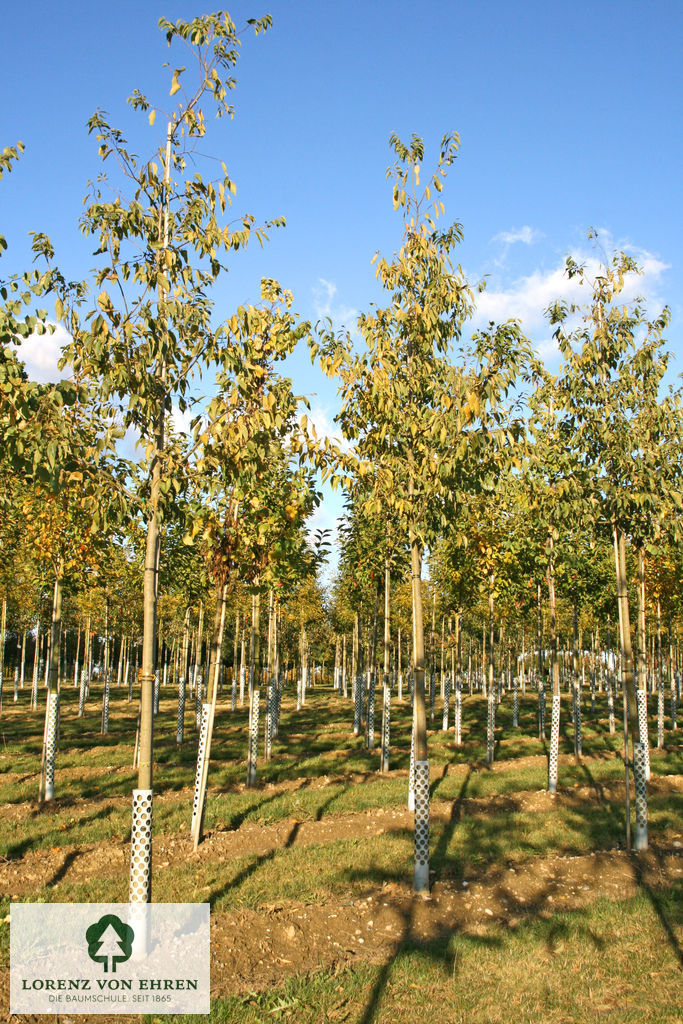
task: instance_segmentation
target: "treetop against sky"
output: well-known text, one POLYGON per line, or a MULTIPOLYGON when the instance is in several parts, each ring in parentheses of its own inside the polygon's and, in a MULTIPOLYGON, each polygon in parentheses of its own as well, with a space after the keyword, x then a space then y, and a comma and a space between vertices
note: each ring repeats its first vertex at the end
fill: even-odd
MULTIPOLYGON (((458 131, 462 146, 444 193, 447 222, 462 221, 465 235, 456 255, 472 285, 487 276, 471 328, 517 316, 551 369, 559 360, 543 310, 558 297, 582 299, 564 273, 564 256, 598 260, 585 235, 595 225, 605 250, 627 248, 644 272, 625 292, 625 300, 642 293, 652 317, 668 302, 673 318, 667 334, 674 376, 683 370, 680 168, 682 161, 680 41, 683 30, 683 8, 679 3, 623 4, 616 0, 596 6, 584 0, 569 6, 531 0, 518 6, 499 0, 485 6, 399 0, 324 5, 314 0, 237 1, 226 6, 237 26, 269 12, 274 27, 262 36, 244 32, 234 94, 235 118, 212 126, 205 155, 224 160, 237 187, 234 214, 253 213, 258 221, 284 215, 288 226, 272 231, 268 245, 237 254, 217 298, 216 317, 229 317, 240 303, 257 301, 260 277, 274 277, 294 293, 297 312, 314 321, 325 315, 353 330, 357 314, 382 297, 370 261, 377 250, 387 257, 400 245, 400 226, 385 178, 392 132, 407 140, 414 131, 426 139, 425 172, 430 173, 444 131, 458 131)), ((102 108, 129 139, 133 150, 146 158, 162 141, 165 120, 159 115, 154 126, 124 103, 136 87, 163 109, 173 68, 184 65, 182 47, 168 50, 157 20, 189 18, 210 8, 176 0, 123 0, 115 6, 75 0, 66 8, 27 0, 4 11, 5 50, 0 75, 4 105, 2 146, 25 142, 25 154, 3 183, 2 232, 9 242, 2 275, 25 269, 31 261, 29 230, 46 232, 55 244, 57 262, 69 278, 85 277, 94 263, 92 241, 77 230, 87 183, 101 173, 96 144, 84 126, 96 108, 102 108)), ((334 384, 324 378, 303 350, 289 361, 296 391, 311 396, 312 420, 329 432, 338 406, 334 384)), ((22 350, 30 373, 42 381, 55 377, 60 335, 31 340, 22 350)), ((328 501, 319 514, 328 526, 340 507, 328 501)))

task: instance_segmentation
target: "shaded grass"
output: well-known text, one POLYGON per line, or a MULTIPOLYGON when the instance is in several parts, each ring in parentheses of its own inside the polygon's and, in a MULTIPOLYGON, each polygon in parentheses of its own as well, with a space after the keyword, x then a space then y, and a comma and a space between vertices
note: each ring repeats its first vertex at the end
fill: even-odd
MULTIPOLYGON (((325 688, 317 687, 300 713, 295 711, 291 691, 285 695, 280 733, 270 762, 259 761, 259 787, 244 791, 247 708, 238 709, 234 714, 220 705, 213 745, 205 826, 209 829, 235 829, 244 822, 267 824, 294 817, 301 820, 406 805, 406 776, 378 775, 379 750, 366 751, 363 738, 351 733, 352 706, 325 688), (300 784, 295 788, 273 794, 270 783, 300 784), (354 773, 364 780, 351 785, 344 778, 354 773), (308 784, 318 779, 329 784, 314 788, 308 784)), ((38 814, 36 805, 42 712, 33 713, 24 705, 10 706, 2 721, 4 744, 0 758, 0 794, 5 805, 32 804, 32 809, 18 808, 19 816, 0 834, 0 856, 16 857, 31 849, 125 838, 129 835, 129 799, 137 775, 131 766, 137 707, 127 703, 125 690, 112 689, 111 734, 103 738, 99 733, 98 695, 94 687, 86 719, 77 719, 77 692, 65 686, 56 777, 57 800, 38 814), (104 809, 81 806, 80 801, 101 801, 104 809), (16 776, 9 780, 2 777, 10 771, 16 776)), ((511 702, 508 694, 497 708, 498 757, 508 760, 485 766, 485 701, 480 697, 464 698, 464 743, 455 748, 452 731, 433 730, 429 737, 433 800, 457 800, 465 773, 471 765, 467 797, 478 798, 546 789, 547 773, 544 746, 536 736, 536 704, 534 696, 520 700, 520 729, 511 729, 511 702)), ((186 743, 179 749, 175 742, 175 702, 167 687, 155 725, 155 833, 173 833, 188 825, 197 745, 193 711, 186 713, 186 743)), ((566 716, 561 751, 566 756, 559 773, 559 789, 580 785, 592 786, 599 798, 602 784, 624 780, 619 735, 609 736, 605 721, 584 717, 584 758, 579 764, 572 758, 573 742, 566 716)), ((411 718, 409 705, 393 702, 391 768, 408 770, 411 718)), ((650 752, 653 776, 682 771, 680 735, 667 734, 668 748, 650 752)), ((619 832, 618 816, 613 818, 612 840, 619 832)))
MULTIPOLYGON (((289 840, 264 852, 214 859, 201 858, 178 862, 161 869, 157 857, 154 884, 154 899, 159 902, 210 902, 214 909, 233 910, 245 907, 256 909, 274 900, 319 903, 330 897, 359 896, 388 883, 401 884, 412 875, 413 851, 413 829, 399 824, 392 826, 390 817, 385 816, 361 833, 324 842, 296 845, 297 824, 293 824, 289 840)), ((615 834, 623 835, 623 808, 607 804, 576 809, 558 808, 544 812, 490 811, 464 815, 454 828, 451 823, 433 820, 430 830, 432 881, 474 879, 498 869, 502 864, 519 866, 553 854, 578 855, 613 846, 615 834)), ((30 898, 61 902, 126 901, 128 856, 120 859, 120 870, 111 875, 35 889, 30 898)), ((650 808, 650 830, 655 835, 677 825, 675 810, 667 798, 653 798, 650 808)))
MULTIPOLYGON (((209 792, 205 822, 206 831, 235 830, 245 823, 266 825, 289 819, 318 820, 375 809, 405 808, 407 796, 407 778, 377 776, 355 785, 339 780, 317 789, 303 787, 276 793, 266 788, 224 793, 209 792)), ((115 802, 102 796, 101 804, 83 803, 63 797, 39 811, 36 807, 0 832, 0 856, 16 858, 32 850, 129 838, 130 824, 129 796, 126 792, 115 802)), ((467 798, 506 796, 544 789, 545 769, 541 767, 516 769, 508 766, 495 770, 469 773, 467 798)), ((191 792, 164 794, 155 801, 154 820, 155 834, 175 835, 189 826, 191 814, 191 792)), ((585 801, 586 815, 598 816, 599 841, 612 845, 623 832, 624 818, 618 788, 612 801, 601 799, 599 789, 585 801)), ((676 795, 660 796, 650 793, 648 803, 652 827, 674 827, 676 795), (668 817, 662 813, 669 803, 672 809, 668 817)), ((434 779, 432 786, 432 801, 452 801, 459 797, 464 776, 463 772, 434 779)), ((623 767, 605 762, 590 765, 591 784, 623 780, 623 767)), ((568 765, 561 774, 561 785, 586 785, 586 772, 581 766, 568 765)), ((558 802, 557 813, 563 815, 570 812, 558 802)))

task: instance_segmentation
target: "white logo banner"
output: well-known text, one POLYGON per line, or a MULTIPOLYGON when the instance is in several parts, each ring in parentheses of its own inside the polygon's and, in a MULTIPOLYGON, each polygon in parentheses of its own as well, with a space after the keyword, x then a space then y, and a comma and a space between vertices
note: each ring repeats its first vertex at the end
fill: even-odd
POLYGON ((113 1014, 210 1013, 210 904, 35 904, 15 903, 10 907, 10 1013, 113 1014))

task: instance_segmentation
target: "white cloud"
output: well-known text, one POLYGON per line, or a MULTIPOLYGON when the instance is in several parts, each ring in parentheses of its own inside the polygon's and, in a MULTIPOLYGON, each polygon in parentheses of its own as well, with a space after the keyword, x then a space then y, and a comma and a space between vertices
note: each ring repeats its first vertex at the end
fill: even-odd
POLYGON ((172 429, 178 434, 185 434, 189 436, 191 433, 190 425, 197 412, 188 407, 184 412, 180 410, 179 406, 174 403, 172 407, 171 418, 172 429))
POLYGON ((63 326, 57 325, 52 333, 38 334, 34 333, 17 345, 17 353, 23 363, 30 378, 39 383, 52 383, 69 376, 68 366, 61 371, 57 368, 62 347, 72 339, 63 326))
POLYGON ((302 414, 306 415, 309 425, 314 427, 318 439, 328 438, 333 443, 343 451, 349 451, 352 447, 342 436, 341 430, 339 426, 333 422, 333 415, 327 407, 312 405, 310 410, 304 409, 302 414))
POLYGON ((540 270, 514 281, 509 287, 496 289, 488 288, 477 298, 474 322, 477 327, 490 321, 500 322, 513 318, 519 319, 527 330, 532 330, 544 324, 544 311, 552 301, 561 297, 568 298, 570 291, 573 298, 578 298, 578 283, 568 281, 563 266, 549 272, 540 270))
MULTIPOLYGON (((513 281, 508 286, 488 288, 477 298, 477 308, 471 325, 476 329, 492 321, 497 323, 514 318, 520 320, 523 328, 537 343, 541 354, 550 358, 557 348, 547 338, 548 325, 545 315, 546 309, 558 299, 585 305, 590 301, 590 286, 582 287, 577 276, 569 280, 563 260, 550 270, 540 269, 513 281)), ((660 296, 661 279, 668 266, 651 253, 631 246, 629 249, 643 273, 628 275, 619 298, 620 303, 629 303, 639 296, 644 299, 650 315, 655 316, 664 304, 660 296)), ((591 282, 600 271, 600 260, 592 250, 588 252, 578 250, 572 253, 574 259, 585 266, 587 279, 591 282)), ((601 234, 607 254, 615 247, 605 231, 601 234)), ((627 248, 622 244, 617 248, 627 248)))
POLYGON ((540 240, 543 236, 542 232, 525 224, 522 228, 509 231, 502 232, 493 237, 493 241, 501 242, 507 246, 520 242, 526 245, 531 245, 540 240))
POLYGON ((554 338, 548 338, 537 342, 535 346, 538 355, 543 361, 551 362, 559 358, 559 348, 557 342, 554 338))
POLYGON ((313 296, 314 308, 318 317, 329 317, 335 325, 341 325, 353 330, 359 314, 355 308, 334 302, 338 287, 332 282, 320 277, 313 289, 313 296))

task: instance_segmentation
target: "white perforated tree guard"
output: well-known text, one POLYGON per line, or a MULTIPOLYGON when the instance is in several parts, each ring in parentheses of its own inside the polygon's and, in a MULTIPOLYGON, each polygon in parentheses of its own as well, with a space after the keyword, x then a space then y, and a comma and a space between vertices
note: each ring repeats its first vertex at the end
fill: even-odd
POLYGON ((257 775, 257 760, 258 738, 260 693, 258 689, 254 688, 251 695, 251 709, 249 733, 248 759, 247 772, 247 786, 252 786, 255 784, 257 775))
POLYGON ((647 696, 646 691, 638 689, 636 693, 639 730, 640 741, 643 746, 644 750, 645 780, 649 782, 650 774, 649 740, 648 729, 648 719, 647 696))
POLYGON ((419 892, 429 892, 429 803, 430 799, 429 784, 429 761, 415 760, 415 802, 414 825, 414 891, 419 892))
POLYGON ((460 746, 462 742, 462 680, 458 677, 455 684, 455 709, 454 736, 456 745, 460 746))
POLYGON ((134 790, 133 793, 129 898, 129 903, 146 903, 151 901, 151 867, 152 843, 153 790, 134 790))
POLYGON ((580 689, 574 684, 572 688, 573 704, 574 747, 576 757, 581 757, 582 753, 581 711, 580 698, 580 689))
POLYGON ((178 689, 177 724, 177 734, 176 738, 178 746, 182 744, 184 739, 184 726, 185 712, 186 690, 186 684, 185 677, 181 676, 179 680, 178 689))
POLYGON ((664 720, 665 710, 664 691, 663 680, 660 678, 658 682, 658 703, 657 736, 657 742, 658 748, 662 748, 664 744, 664 720))
POLYGON ((273 688, 272 679, 267 683, 266 690, 265 712, 264 721, 264 756, 266 761, 271 760, 271 747, 273 719, 273 688))
POLYGON ((646 786, 646 759, 644 743, 635 743, 633 747, 634 755, 634 775, 636 802, 636 821, 634 843, 634 850, 646 850, 648 845, 647 807, 646 786))
POLYGON ((551 729, 548 776, 548 791, 554 794, 557 790, 559 746, 560 713, 560 707, 561 699, 560 695, 554 693, 552 699, 551 729))
POLYGON ((673 731, 677 731, 677 706, 678 700, 677 687, 673 672, 671 677, 670 700, 670 706, 671 728, 673 731))
POLYGON ((208 724, 211 708, 211 704, 207 702, 202 705, 201 718, 195 779, 193 801, 191 828, 191 835, 194 836, 198 820, 201 816, 200 799, 200 791, 206 753, 206 748, 208 732, 208 724))
POLYGON ((389 772, 389 766, 390 729, 391 713, 391 688, 388 686, 383 686, 383 707, 382 730, 381 757, 381 768, 382 772, 389 772))
POLYGON ((82 717, 84 712, 85 696, 86 689, 85 684, 85 673, 84 669, 81 669, 80 678, 79 700, 78 709, 78 717, 82 717))
POLYGON ((375 717, 375 680, 373 674, 370 679, 370 685, 368 693, 367 728, 367 747, 370 751, 374 749, 375 717))
POLYGON ((202 706, 203 700, 201 675, 197 675, 195 681, 194 703, 195 717, 195 728, 199 731, 201 727, 202 706))
POLYGON ((110 683, 108 678, 107 678, 104 685, 102 719, 102 734, 108 734, 109 724, 110 694, 110 683))
POLYGON ((539 676, 537 685, 538 687, 538 712, 539 734, 542 739, 545 739, 546 733, 546 705, 545 684, 542 676, 539 676))
POLYGON ((413 719, 413 727, 411 731, 411 746, 409 768, 408 807, 409 811, 414 811, 415 807, 415 739, 414 732, 415 728, 413 719))
POLYGON ((134 960, 143 957, 147 957, 152 946, 151 921, 152 914, 151 903, 145 902, 130 901, 130 906, 128 920, 129 925, 133 928, 134 934, 132 945, 132 956, 134 960))
POLYGON ((448 731, 451 684, 450 675, 447 674, 445 679, 444 688, 444 703, 443 712, 442 731, 448 731))
POLYGON ((276 710, 274 732, 274 737, 277 737, 279 733, 279 729, 281 714, 281 706, 282 698, 283 682, 278 672, 276 683, 276 710))
POLYGON ((614 699, 614 695, 612 681, 608 673, 606 680, 606 685, 608 710, 609 730, 612 735, 615 731, 615 722, 614 699))
POLYGON ((358 736, 361 730, 362 712, 362 704, 363 700, 362 689, 362 684, 361 677, 357 676, 355 680, 354 699, 354 735, 358 736))
POLYGON ((54 797, 54 785, 55 757, 59 710, 59 696, 58 692, 51 692, 48 698, 45 772, 45 801, 51 801, 54 797))
POLYGON ((518 679, 515 675, 513 682, 513 728, 517 728, 519 724, 518 718, 519 716, 519 706, 518 683, 518 679))
POLYGON ((492 764, 494 759, 495 716, 495 696, 494 689, 492 686, 487 698, 487 741, 486 764, 492 764))

